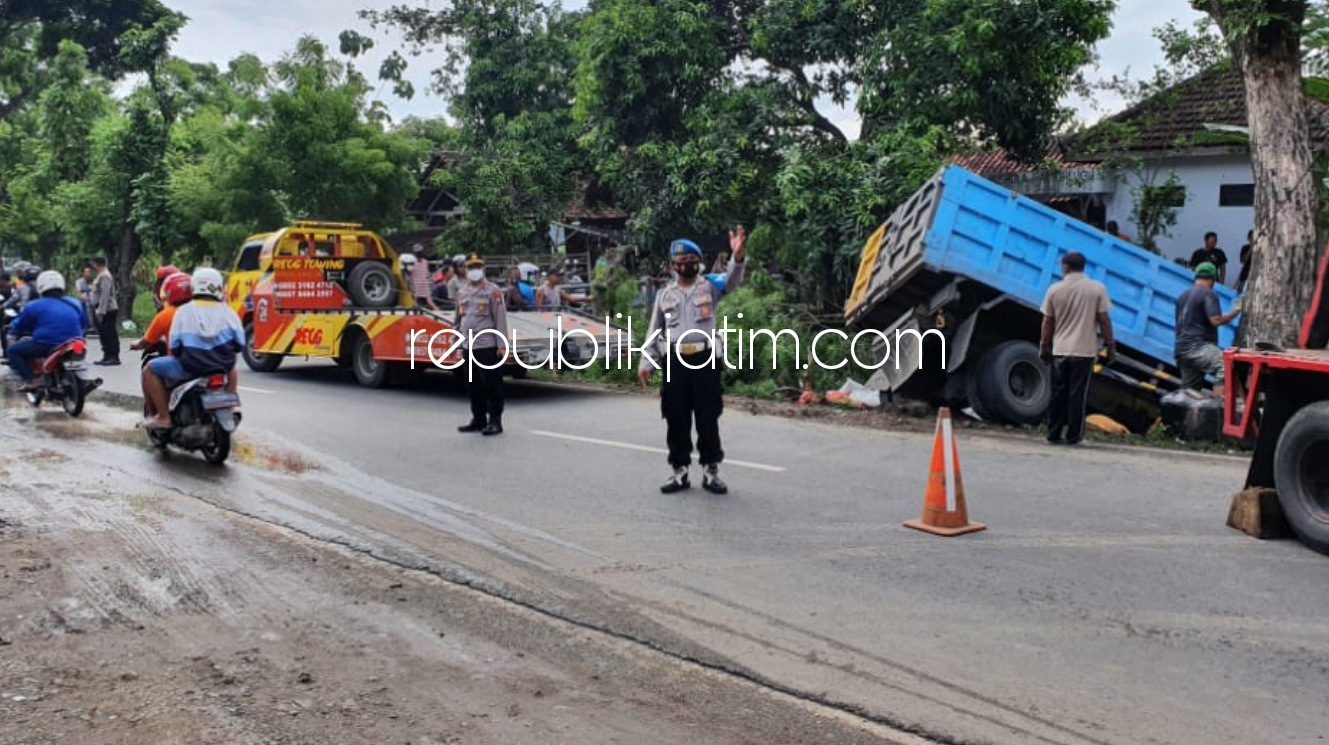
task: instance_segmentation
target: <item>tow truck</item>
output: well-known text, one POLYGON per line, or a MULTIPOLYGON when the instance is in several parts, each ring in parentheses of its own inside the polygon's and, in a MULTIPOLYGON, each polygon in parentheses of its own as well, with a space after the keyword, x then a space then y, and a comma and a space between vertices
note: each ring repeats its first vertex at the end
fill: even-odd
MULTIPOLYGON (((452 330, 456 312, 418 306, 405 278, 398 255, 386 240, 356 223, 299 221, 275 231, 250 236, 238 252, 228 279, 228 301, 242 319, 246 332, 245 363, 254 372, 274 373, 286 357, 324 358, 351 369, 360 385, 376 388, 429 369, 443 369, 464 377, 466 369, 452 330)), ((575 309, 562 307, 538 311, 508 311, 509 342, 516 341, 504 364, 504 375, 524 379, 529 370, 544 366, 583 369, 596 361, 617 365, 633 339, 620 328, 575 309)))
POLYGON ((1246 480, 1246 489, 1274 489, 1284 518, 1304 545, 1329 555, 1329 348, 1329 303, 1324 296, 1329 278, 1329 246, 1319 264, 1313 302, 1303 317, 1296 349, 1284 349, 1269 343, 1256 343, 1253 348, 1227 348, 1224 353, 1225 377, 1229 384, 1224 404, 1224 434, 1255 444, 1246 480))

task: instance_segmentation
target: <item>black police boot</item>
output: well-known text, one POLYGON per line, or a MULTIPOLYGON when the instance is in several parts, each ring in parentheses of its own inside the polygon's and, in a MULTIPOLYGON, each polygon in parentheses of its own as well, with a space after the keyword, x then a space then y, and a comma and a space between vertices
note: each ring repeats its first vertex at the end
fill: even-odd
POLYGON ((472 432, 479 432, 485 429, 487 424, 482 420, 472 419, 467 425, 459 426, 458 431, 463 433, 472 432))
POLYGON ((501 417, 497 416, 491 416, 488 423, 482 430, 482 434, 487 436, 499 434, 503 432, 501 421, 501 417))
POLYGON ((690 488, 689 476, 687 467, 680 466, 675 468, 669 479, 660 487, 661 492, 667 494, 676 492, 690 488))
POLYGON ((725 494, 728 490, 727 486, 718 476, 718 464, 710 464, 703 467, 703 488, 708 491, 715 494, 725 494))

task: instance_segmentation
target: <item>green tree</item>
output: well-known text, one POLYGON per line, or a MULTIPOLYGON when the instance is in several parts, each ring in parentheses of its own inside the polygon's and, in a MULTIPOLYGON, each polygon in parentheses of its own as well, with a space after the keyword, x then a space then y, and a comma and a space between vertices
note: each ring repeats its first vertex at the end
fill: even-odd
MULTIPOLYGON (((594 191, 593 171, 578 144, 572 120, 573 90, 570 83, 576 63, 574 44, 582 15, 565 13, 557 3, 547 5, 528 0, 462 0, 440 10, 400 6, 383 12, 368 11, 361 14, 373 27, 400 30, 413 55, 442 46, 442 63, 434 72, 434 91, 446 97, 458 126, 441 144, 459 155, 435 175, 436 183, 455 195, 465 207, 465 214, 439 240, 448 250, 494 252, 521 251, 540 247, 547 223, 562 218, 569 203, 578 192, 594 191)), ((404 78, 406 61, 394 52, 380 70, 380 77, 395 83, 399 95, 414 95, 404 78)), ((372 40, 349 31, 342 38, 343 50, 358 55, 373 44, 372 40)))
POLYGON ((0 120, 5 119, 20 107, 36 99, 49 80, 51 72, 47 63, 58 57, 65 42, 73 42, 86 51, 88 68, 105 79, 117 80, 127 73, 142 71, 134 62, 123 55, 127 32, 137 29, 150 29, 174 14, 158 0, 125 0, 90 2, 86 0, 7 0, 0 4, 0 38, 4 51, 0 53, 0 120))
POLYGON ((1214 19, 1244 75, 1255 186, 1254 248, 1241 328, 1244 339, 1296 346, 1301 319, 1313 296, 1319 251, 1315 221, 1318 206, 1316 186, 1308 176, 1314 168, 1302 74, 1303 55, 1302 36, 1309 5, 1305 0, 1196 0, 1191 4, 1214 19))
POLYGON ((282 213, 286 219, 299 218, 359 222, 380 230, 398 226, 405 221, 405 206, 418 188, 412 173, 423 161, 428 145, 412 137, 385 132, 381 124, 366 120, 368 84, 347 62, 333 58, 323 43, 308 35, 273 67, 274 87, 267 98, 264 115, 254 140, 244 150, 232 176, 246 183, 256 196, 248 208, 257 214, 282 213))

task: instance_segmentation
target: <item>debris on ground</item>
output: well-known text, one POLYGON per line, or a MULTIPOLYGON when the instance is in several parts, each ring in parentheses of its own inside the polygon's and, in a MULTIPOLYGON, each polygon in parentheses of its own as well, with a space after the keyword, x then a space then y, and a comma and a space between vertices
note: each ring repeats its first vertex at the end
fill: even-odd
POLYGON ((1125 436, 1132 434, 1127 427, 1113 419, 1103 414, 1091 414, 1086 417, 1086 426, 1093 430, 1107 434, 1125 436))

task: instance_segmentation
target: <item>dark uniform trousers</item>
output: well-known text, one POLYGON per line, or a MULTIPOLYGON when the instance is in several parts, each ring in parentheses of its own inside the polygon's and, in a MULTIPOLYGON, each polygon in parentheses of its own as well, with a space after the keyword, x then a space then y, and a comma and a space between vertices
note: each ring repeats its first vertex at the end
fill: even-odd
POLYGON ((667 424, 668 463, 677 468, 690 466, 693 446, 692 431, 694 415, 697 434, 697 448, 701 465, 720 464, 723 458, 718 421, 723 408, 720 364, 712 364, 710 350, 682 357, 675 352, 661 389, 662 416, 667 424), (690 369, 681 362, 697 367, 704 365, 701 369, 690 369))
POLYGON ((496 347, 473 349, 470 353, 476 365, 467 364, 470 377, 468 385, 473 422, 486 422, 486 414, 495 421, 502 415, 504 408, 502 369, 496 365, 501 358, 500 348, 496 347), (495 368, 485 370, 480 365, 495 368))
POLYGON ((111 310, 103 315, 102 321, 97 326, 100 342, 102 347, 104 360, 120 360, 121 346, 118 334, 117 320, 118 310, 111 310))
POLYGON ((1051 369, 1051 399, 1048 411, 1048 439, 1052 441, 1062 440, 1062 430, 1065 430, 1065 441, 1075 443, 1082 439, 1087 409, 1087 397, 1095 359, 1090 357, 1057 356, 1053 358, 1051 369))

